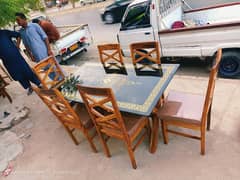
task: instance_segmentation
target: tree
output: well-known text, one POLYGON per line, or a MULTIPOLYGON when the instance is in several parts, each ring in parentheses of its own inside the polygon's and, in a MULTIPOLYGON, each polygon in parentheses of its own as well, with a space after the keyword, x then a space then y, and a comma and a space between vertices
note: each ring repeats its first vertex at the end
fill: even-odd
POLYGON ((0 27, 4 27, 15 21, 15 13, 18 12, 22 12, 27 14, 30 10, 31 9, 35 10, 38 9, 42 9, 43 7, 41 3, 41 0, 1 0, 0 11, 0 27))

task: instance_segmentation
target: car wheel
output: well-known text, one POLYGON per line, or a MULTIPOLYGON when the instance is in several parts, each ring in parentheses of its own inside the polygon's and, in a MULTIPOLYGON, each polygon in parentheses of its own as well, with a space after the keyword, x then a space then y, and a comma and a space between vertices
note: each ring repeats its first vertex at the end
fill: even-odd
POLYGON ((115 19, 114 20, 114 15, 112 13, 108 12, 107 12, 104 17, 104 19, 107 24, 111 24, 114 23, 115 19))
POLYGON ((240 52, 234 51, 224 51, 222 57, 220 64, 219 71, 219 75, 223 77, 230 78, 237 76, 239 73, 240 75, 240 52))

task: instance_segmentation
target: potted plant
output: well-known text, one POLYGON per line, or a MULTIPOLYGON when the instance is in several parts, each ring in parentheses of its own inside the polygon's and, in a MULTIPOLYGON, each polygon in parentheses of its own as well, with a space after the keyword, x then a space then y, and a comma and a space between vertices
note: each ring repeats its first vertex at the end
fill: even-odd
POLYGON ((70 74, 62 85, 61 88, 61 92, 62 92, 64 96, 74 96, 76 94, 77 90, 77 84, 81 84, 82 82, 82 80, 80 80, 80 76, 79 75, 77 76, 72 75, 74 74, 70 74))

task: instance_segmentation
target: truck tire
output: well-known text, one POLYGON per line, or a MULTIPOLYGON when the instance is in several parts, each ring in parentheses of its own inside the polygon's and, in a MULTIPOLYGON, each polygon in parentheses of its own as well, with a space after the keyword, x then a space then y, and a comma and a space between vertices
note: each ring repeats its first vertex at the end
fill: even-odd
POLYGON ((104 16, 104 21, 105 19, 106 24, 111 24, 115 22, 115 20, 114 16, 111 12, 107 12, 104 16))
POLYGON ((219 74, 221 77, 230 78, 237 76, 239 73, 240 75, 240 51, 224 51, 222 57, 220 64, 219 70, 219 74))

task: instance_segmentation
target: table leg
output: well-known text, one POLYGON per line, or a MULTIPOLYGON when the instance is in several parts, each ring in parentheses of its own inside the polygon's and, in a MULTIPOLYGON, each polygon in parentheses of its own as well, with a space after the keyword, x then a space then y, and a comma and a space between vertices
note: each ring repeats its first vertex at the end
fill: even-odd
POLYGON ((152 116, 152 129, 150 147, 150 153, 155 153, 157 149, 158 144, 158 140, 159 124, 159 120, 156 114, 153 113, 152 116))

